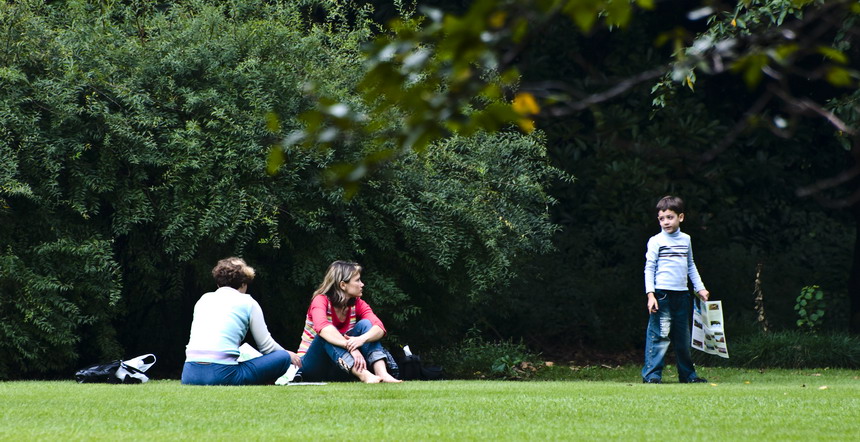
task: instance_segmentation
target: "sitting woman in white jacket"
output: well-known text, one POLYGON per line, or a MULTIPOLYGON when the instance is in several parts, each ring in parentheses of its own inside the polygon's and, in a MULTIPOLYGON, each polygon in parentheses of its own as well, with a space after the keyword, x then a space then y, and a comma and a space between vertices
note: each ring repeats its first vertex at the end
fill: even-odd
POLYGON ((254 269, 239 258, 231 257, 219 261, 211 272, 218 287, 216 291, 204 294, 195 305, 189 340, 186 350, 186 358, 181 377, 182 384, 197 385, 249 385, 270 384, 287 371, 291 364, 301 367, 301 359, 294 353, 286 350, 274 340, 268 330, 259 304, 246 292, 255 275, 254 269), (262 356, 242 362, 237 361, 240 354, 239 347, 249 330, 262 356))

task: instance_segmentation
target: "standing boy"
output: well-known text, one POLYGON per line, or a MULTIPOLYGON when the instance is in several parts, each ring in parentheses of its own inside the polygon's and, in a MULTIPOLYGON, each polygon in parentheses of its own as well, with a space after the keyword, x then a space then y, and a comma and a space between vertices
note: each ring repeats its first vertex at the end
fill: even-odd
POLYGON ((684 219, 684 204, 680 197, 665 196, 656 204, 657 214, 662 231, 649 239, 647 246, 645 270, 645 283, 649 320, 646 335, 645 362, 642 372, 643 383, 661 383, 665 357, 670 341, 674 348, 680 383, 699 383, 708 381, 697 376, 691 357, 690 345, 691 337, 690 321, 691 311, 691 298, 688 286, 688 278, 692 282, 694 290, 703 301, 708 301, 709 292, 705 289, 693 259, 690 236, 680 231, 680 224, 684 219))

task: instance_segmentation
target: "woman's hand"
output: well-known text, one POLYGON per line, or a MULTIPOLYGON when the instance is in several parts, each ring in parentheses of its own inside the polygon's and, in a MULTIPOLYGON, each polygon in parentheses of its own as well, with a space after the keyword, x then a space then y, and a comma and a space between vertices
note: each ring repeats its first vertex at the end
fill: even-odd
POLYGON ((351 353, 356 350, 357 350, 367 342, 367 337, 363 335, 355 337, 351 336, 345 336, 346 340, 347 339, 345 347, 347 351, 351 353))
POLYGON ((291 361, 292 365, 294 365, 300 368, 302 367, 302 361, 300 357, 295 353, 291 351, 288 351, 291 361))
POLYGON ((364 357, 359 350, 354 350, 349 352, 353 356, 354 362, 353 369, 356 373, 360 373, 367 369, 366 361, 364 357))

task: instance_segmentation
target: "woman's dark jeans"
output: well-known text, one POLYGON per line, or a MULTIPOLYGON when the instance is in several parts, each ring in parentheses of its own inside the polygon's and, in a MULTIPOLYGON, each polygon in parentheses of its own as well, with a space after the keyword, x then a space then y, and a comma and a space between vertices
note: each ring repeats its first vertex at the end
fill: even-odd
MULTIPOLYGON (((355 362, 351 354, 344 348, 336 346, 328 342, 320 336, 316 336, 302 359, 302 367, 300 373, 302 381, 318 382, 323 381, 345 381, 356 380, 350 371, 355 362)), ((359 349, 366 361, 368 369, 377 361, 386 357, 380 341, 364 343, 359 349)), ((345 334, 349 336, 358 336, 368 332, 373 325, 368 319, 362 319, 356 323, 354 327, 345 334)))
POLYGON ((181 379, 181 384, 192 385, 256 385, 273 384, 276 379, 285 374, 291 363, 290 354, 284 350, 276 350, 268 354, 235 364, 188 362, 184 363, 181 379))

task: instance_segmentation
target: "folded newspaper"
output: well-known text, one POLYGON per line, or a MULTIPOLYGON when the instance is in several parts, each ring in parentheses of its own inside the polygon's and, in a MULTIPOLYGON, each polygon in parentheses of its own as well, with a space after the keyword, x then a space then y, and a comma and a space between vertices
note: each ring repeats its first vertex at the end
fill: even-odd
MULTIPOLYGON (((324 385, 327 383, 319 382, 304 382, 296 381, 296 377, 298 370, 297 366, 291 364, 287 372, 278 378, 275 382, 276 385, 286 385, 290 386, 303 385, 324 385)), ((237 360, 240 362, 246 361, 263 355, 260 352, 247 343, 244 343, 239 347, 240 355, 237 360)))
POLYGON ((694 303, 692 335, 691 340, 691 346, 703 352, 716 355, 725 358, 729 358, 727 348, 723 315, 723 311, 721 301, 707 301, 703 302, 697 299, 694 303))

